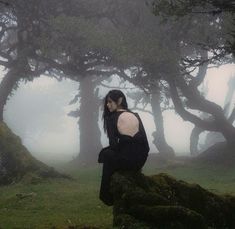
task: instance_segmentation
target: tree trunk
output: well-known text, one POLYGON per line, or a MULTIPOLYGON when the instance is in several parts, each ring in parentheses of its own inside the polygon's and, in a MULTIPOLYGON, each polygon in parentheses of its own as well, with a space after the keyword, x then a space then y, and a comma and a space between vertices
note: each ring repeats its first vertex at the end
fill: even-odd
POLYGON ((171 93, 172 99, 176 110, 179 114, 184 120, 190 121, 199 127, 206 130, 213 131, 221 132, 225 138, 229 148, 233 149, 235 146, 234 138, 235 140, 235 129, 233 125, 226 118, 223 113, 223 109, 218 105, 203 98, 198 91, 194 88, 187 86, 184 81, 180 80, 179 87, 182 91, 184 96, 188 99, 187 103, 188 107, 197 110, 203 111, 212 115, 214 120, 204 120, 191 113, 185 109, 179 96, 176 85, 174 81, 170 79, 169 82, 171 93))
MULTIPOLYGON (((235 111, 234 107, 231 113, 230 110, 231 106, 233 106, 233 101, 232 99, 234 94, 235 88, 235 77, 231 78, 230 79, 227 85, 228 85, 228 90, 225 98, 224 107, 224 114, 226 118, 227 120, 228 118, 229 123, 233 124, 233 122, 235 118, 235 111)), ((225 140, 223 136, 220 134, 213 132, 211 132, 206 135, 206 136, 204 148, 207 148, 213 144, 220 142, 222 142, 225 140)))
POLYGON ((222 118, 217 120, 218 126, 218 127, 220 131, 223 135, 225 138, 229 147, 229 148, 234 149, 235 147, 235 140, 234 142, 235 136, 235 129, 234 127, 226 118, 222 117, 222 118))
POLYGON ((80 152, 78 156, 78 160, 79 164, 84 165, 95 165, 97 162, 98 154, 102 147, 101 140, 101 133, 98 125, 99 117, 99 113, 100 101, 98 98, 98 91, 94 92, 95 85, 92 81, 92 77, 86 77, 80 81, 80 92, 81 100, 79 125, 80 133, 80 152))
POLYGON ((235 77, 234 77, 230 78, 230 79, 227 85, 228 85, 228 90, 226 95, 224 104, 225 110, 225 116, 227 117, 229 116, 229 112, 232 104, 233 102, 233 97, 235 90, 235 77))
MULTIPOLYGON (((190 137, 190 151, 191 155, 197 155, 198 153, 198 146, 199 138, 200 134, 205 130, 197 126, 195 126, 192 131, 190 137)), ((205 63, 199 66, 198 72, 196 77, 190 82, 190 85, 193 87, 198 87, 203 81, 206 75, 208 67, 208 62, 205 63)), ((201 57, 204 59, 208 59, 208 52, 204 50, 201 50, 201 57)), ((207 94, 208 90, 208 88, 204 88, 203 93, 206 94, 207 94)))
POLYGON ((205 130, 201 128, 200 128, 197 126, 195 126, 192 131, 190 137, 190 152, 192 156, 198 155, 198 146, 199 138, 200 134, 205 130))
POLYGON ((159 151, 159 153, 166 157, 170 157, 174 156, 174 152, 173 148, 168 145, 165 138, 164 129, 164 122, 161 108, 160 103, 160 95, 158 90, 157 90, 151 94, 151 103, 154 120, 155 126, 156 126, 156 130, 153 134, 154 140, 153 142, 159 151))
POLYGON ((17 69, 15 68, 11 69, 10 69, 7 74, 6 74, 1 82, 0 87, 0 121, 3 121, 3 117, 4 107, 6 104, 9 96, 13 90, 14 87, 17 83, 19 79, 19 73, 17 69))

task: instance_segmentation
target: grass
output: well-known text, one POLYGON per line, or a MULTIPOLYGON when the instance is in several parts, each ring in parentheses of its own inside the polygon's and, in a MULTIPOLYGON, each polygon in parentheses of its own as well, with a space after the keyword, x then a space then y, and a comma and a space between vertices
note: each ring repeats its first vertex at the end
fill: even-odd
MULTIPOLYGON (((112 228, 112 208, 104 205, 98 198, 99 188, 101 173, 101 167, 97 167, 92 169, 68 169, 65 171, 73 176, 76 180, 67 180, 59 179, 49 180, 36 184, 31 184, 23 182, 0 187, 0 228, 7 229, 20 228, 18 229, 34 228, 39 229, 56 228, 61 229, 71 227, 77 225, 81 227, 85 225, 90 226, 96 226, 105 229, 112 228), (16 195, 20 193, 35 193, 31 196, 20 200, 16 195)), ((160 172, 165 172, 177 178, 193 183, 197 183, 206 188, 217 193, 224 193, 235 194, 235 168, 215 167, 211 165, 201 165, 187 166, 182 166, 163 168, 145 167, 144 174, 156 174, 160 172)))
POLYGON ((68 171, 76 180, 66 180, 60 179, 50 180, 36 184, 29 184, 23 183, 0 187, 0 227, 5 229, 18 228, 22 229, 25 228, 60 228, 60 229, 75 225, 95 225, 102 228, 111 228, 112 220, 112 208, 109 208, 102 204, 98 198, 99 185, 100 179, 100 168, 96 168, 94 169, 88 169, 84 171, 68 171), (18 193, 35 193, 36 195, 22 199, 20 199, 15 195, 18 193))
POLYGON ((228 194, 235 195, 235 167, 227 167, 210 164, 199 164, 178 166, 162 168, 148 168, 150 167, 145 168, 143 172, 148 175, 155 174, 163 172, 173 176, 178 179, 180 179, 190 183, 196 183, 209 190, 214 192, 218 194, 228 194))

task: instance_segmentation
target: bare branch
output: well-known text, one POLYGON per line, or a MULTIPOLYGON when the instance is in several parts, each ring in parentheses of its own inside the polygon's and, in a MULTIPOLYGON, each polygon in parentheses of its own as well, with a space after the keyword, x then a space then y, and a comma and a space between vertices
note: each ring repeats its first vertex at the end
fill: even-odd
POLYGON ((9 62, 0 60, 0 65, 1 65, 7 68, 10 66, 9 62))
POLYGON ((181 116, 184 120, 189 121, 202 128, 206 130, 214 131, 218 131, 218 128, 215 122, 213 121, 206 121, 201 119, 195 115, 184 109, 184 107, 180 98, 178 94, 176 86, 174 81, 173 80, 169 80, 168 82, 169 84, 173 102, 175 107, 176 112, 181 116))
POLYGON ((118 74, 118 71, 117 70, 109 71, 104 71, 100 70, 102 71, 96 70, 88 70, 84 73, 87 75, 93 75, 102 76, 106 76, 108 77, 112 75, 118 74))
POLYGON ((144 91, 144 92, 147 96, 149 93, 144 86, 145 85, 139 84, 136 80, 136 78, 132 78, 127 75, 124 70, 120 70, 117 74, 121 76, 122 78, 131 83, 137 86, 144 91))
POLYGON ((232 123, 234 122, 235 118, 235 107, 234 107, 230 116, 228 119, 229 122, 232 123))
POLYGON ((205 99, 200 93, 197 88, 190 85, 187 85, 185 81, 180 77, 178 77, 177 80, 177 85, 181 90, 184 96, 187 98, 188 102, 187 104, 191 109, 200 110, 207 113, 212 114, 215 118, 219 118, 220 119, 224 116, 223 113, 223 109, 218 105, 205 99))
POLYGON ((5 52, 0 51, 0 56, 3 58, 8 60, 8 62, 9 62, 13 61, 11 56, 10 55, 5 53, 5 52))
MULTIPOLYGON (((209 62, 207 62, 203 63, 203 64, 199 66, 199 68, 197 76, 193 78, 190 82, 190 85, 196 87, 198 87, 203 81, 206 75, 207 69, 209 62)), ((208 55, 207 51, 202 51, 202 58, 204 59, 208 59, 208 55)))
POLYGON ((135 106, 129 109, 132 110, 141 111, 147 113, 148 113, 152 115, 154 114, 150 111, 146 110, 143 108, 139 108, 135 106))
POLYGON ((115 88, 117 88, 127 90, 133 90, 137 88, 129 87, 122 87, 110 86, 103 83, 101 83, 99 84, 107 88, 112 88, 110 89, 115 88))

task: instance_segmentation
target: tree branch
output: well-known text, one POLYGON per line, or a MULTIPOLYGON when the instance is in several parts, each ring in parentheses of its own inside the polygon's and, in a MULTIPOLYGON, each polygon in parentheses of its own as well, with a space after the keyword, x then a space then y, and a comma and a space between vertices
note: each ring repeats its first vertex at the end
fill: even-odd
POLYGON ((133 88, 127 87, 120 88, 122 87, 120 87, 110 86, 103 83, 100 83, 100 85, 105 87, 108 88, 112 89, 113 88, 117 88, 127 90, 132 90, 137 89, 135 88, 131 87, 133 88))
POLYGON ((218 105, 205 99, 200 93, 197 88, 190 85, 187 85, 183 78, 182 77, 178 77, 177 80, 177 85, 181 90, 184 96, 187 98, 188 102, 187 104, 191 109, 200 110, 207 113, 212 114, 215 118, 220 119, 224 119, 223 109, 218 105))
POLYGON ((175 108, 176 111, 184 120, 189 121, 193 123, 197 126, 206 130, 213 131, 218 131, 218 129, 215 122, 213 121, 206 121, 201 119, 195 115, 184 109, 184 107, 177 91, 177 88, 175 84, 174 80, 168 80, 168 81, 170 88, 171 95, 175 108))
MULTIPOLYGON (((204 62, 203 64, 199 66, 199 68, 197 76, 192 79, 189 84, 191 85, 189 86, 197 87, 202 83, 206 75, 207 69, 209 62, 204 62)), ((207 51, 203 50, 202 53, 202 58, 204 59, 208 59, 208 55, 207 51)))
POLYGON ((137 82, 138 81, 134 78, 129 77, 124 71, 125 70, 121 70, 116 73, 122 77, 122 78, 131 83, 137 86, 144 91, 145 94, 149 94, 149 93, 144 86, 144 85, 141 84, 137 82))
POLYGON ((100 76, 99 75, 103 76, 107 76, 108 77, 112 75, 118 74, 118 71, 116 70, 108 71, 104 71, 100 70, 102 71, 96 70, 88 70, 84 73, 87 75, 96 75, 100 76))
POLYGON ((0 51, 0 56, 3 58, 9 60, 7 61, 10 65, 10 61, 11 63, 13 61, 11 56, 10 55, 5 53, 5 52, 0 51))
POLYGON ((235 118, 235 107, 234 107, 232 112, 229 118, 228 119, 229 122, 232 123, 234 122, 235 118))
POLYGON ((139 108, 135 106, 129 109, 131 110, 135 110, 145 112, 146 113, 150 113, 148 114, 152 115, 154 114, 150 111, 140 108, 139 108))
POLYGON ((7 68, 11 66, 10 65, 9 62, 0 60, 0 65, 1 65, 7 68))

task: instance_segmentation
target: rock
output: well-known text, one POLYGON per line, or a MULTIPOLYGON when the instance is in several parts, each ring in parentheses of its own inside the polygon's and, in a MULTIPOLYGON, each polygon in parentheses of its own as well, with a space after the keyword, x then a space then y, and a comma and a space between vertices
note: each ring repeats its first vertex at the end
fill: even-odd
POLYGON ((18 199, 23 199, 31 197, 35 197, 37 194, 33 192, 29 193, 17 193, 16 196, 18 199))
POLYGON ((152 176, 146 176, 141 173, 127 172, 118 172, 113 175, 112 180, 112 192, 114 196, 113 220, 113 224, 119 228, 138 229, 152 228, 153 229, 163 228, 168 229, 185 229, 190 227, 191 229, 216 228, 235 228, 235 196, 220 196, 206 190, 196 184, 189 184, 183 181, 177 180, 166 174, 160 174, 152 176))
POLYGON ((4 122, 0 122, 0 185, 4 185, 14 183, 20 181, 25 177, 32 177, 32 183, 38 183, 40 179, 49 178, 71 178, 68 176, 60 173, 54 170, 54 168, 48 166, 34 158, 26 148, 22 144, 20 138, 13 133, 7 126, 4 122))

